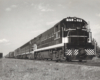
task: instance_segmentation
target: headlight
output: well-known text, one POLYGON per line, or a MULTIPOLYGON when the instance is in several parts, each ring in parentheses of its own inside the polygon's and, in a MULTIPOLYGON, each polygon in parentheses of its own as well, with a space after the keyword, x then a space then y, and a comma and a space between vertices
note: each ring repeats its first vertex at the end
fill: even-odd
POLYGON ((81 22, 83 21, 81 20, 80 20, 81 22))
POLYGON ((77 21, 82 22, 82 20, 80 19, 77 21))
POLYGON ((66 19, 66 21, 69 21, 69 19, 66 19))
POLYGON ((66 19, 66 21, 74 21, 74 19, 66 19))
POLYGON ((79 19, 76 20, 79 21, 79 19))

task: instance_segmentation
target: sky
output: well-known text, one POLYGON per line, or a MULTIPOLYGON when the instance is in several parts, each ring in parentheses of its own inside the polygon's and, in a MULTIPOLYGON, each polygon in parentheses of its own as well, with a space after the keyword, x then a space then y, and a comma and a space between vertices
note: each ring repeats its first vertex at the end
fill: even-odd
POLYGON ((0 0, 0 52, 3 52, 3 55, 5 55, 9 53, 11 51, 13 51, 19 47, 35 37, 41 33, 52 27, 58 22, 64 18, 69 17, 78 17, 83 19, 89 22, 92 33, 93 38, 95 38, 99 46, 100 44, 100 24, 100 0, 0 0))

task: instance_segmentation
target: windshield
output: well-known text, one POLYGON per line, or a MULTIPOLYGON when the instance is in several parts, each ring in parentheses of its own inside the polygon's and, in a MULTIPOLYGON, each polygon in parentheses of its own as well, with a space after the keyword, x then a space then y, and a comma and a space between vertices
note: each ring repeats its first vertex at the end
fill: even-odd
POLYGON ((87 31, 83 31, 79 29, 80 30, 73 30, 69 31, 69 36, 68 34, 69 39, 69 43, 74 44, 83 44, 87 43, 88 33, 87 31))
POLYGON ((88 36, 88 32, 87 31, 79 30, 81 29, 77 30, 72 30, 70 31, 68 36, 88 36))
POLYGON ((82 44, 86 44, 87 42, 87 37, 69 37, 69 43, 74 44, 78 44, 76 45, 82 44))

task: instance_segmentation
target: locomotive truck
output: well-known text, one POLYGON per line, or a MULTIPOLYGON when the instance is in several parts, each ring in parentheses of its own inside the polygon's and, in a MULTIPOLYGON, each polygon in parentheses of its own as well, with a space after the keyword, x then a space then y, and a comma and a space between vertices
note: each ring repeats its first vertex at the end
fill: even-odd
POLYGON ((62 19, 62 20, 46 31, 29 41, 20 47, 15 50, 14 53, 14 57, 16 58, 33 59, 47 59, 47 60, 49 59, 58 61, 59 60, 65 60, 70 61, 75 60, 79 60, 79 61, 91 59, 96 55, 95 50, 95 48, 93 44, 92 43, 92 33, 88 23, 83 19, 82 18, 74 17, 69 17, 62 19))

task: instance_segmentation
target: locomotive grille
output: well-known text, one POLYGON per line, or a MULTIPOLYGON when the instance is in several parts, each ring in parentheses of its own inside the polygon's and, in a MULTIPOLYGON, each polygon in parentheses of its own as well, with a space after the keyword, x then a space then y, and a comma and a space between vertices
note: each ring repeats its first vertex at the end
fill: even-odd
POLYGON ((95 55, 94 49, 85 49, 85 50, 87 53, 87 55, 95 55))
POLYGON ((75 49, 74 51, 74 55, 77 55, 78 53, 78 49, 75 49))
MULTIPOLYGON (((76 55, 80 52, 79 51, 78 49, 74 49, 72 52, 72 49, 66 49, 66 50, 65 54, 68 55, 76 55)), ((88 56, 89 55, 95 55, 94 49, 85 49, 85 50, 88 56)))
POLYGON ((65 55, 72 55, 72 50, 71 49, 67 49, 65 53, 67 54, 65 55))
POLYGON ((65 55, 72 55, 73 52, 73 55, 77 55, 78 53, 78 49, 74 49, 72 52, 72 49, 67 49, 65 53, 67 54, 65 55))

